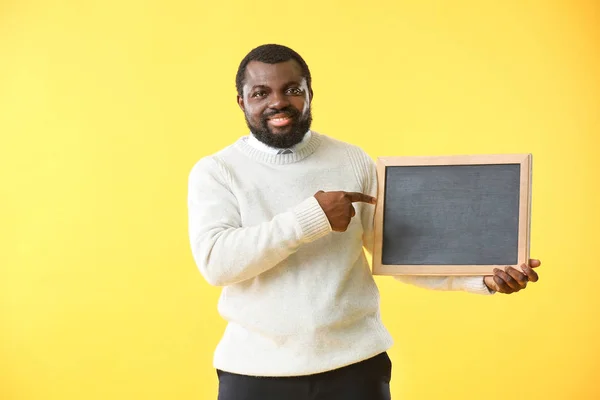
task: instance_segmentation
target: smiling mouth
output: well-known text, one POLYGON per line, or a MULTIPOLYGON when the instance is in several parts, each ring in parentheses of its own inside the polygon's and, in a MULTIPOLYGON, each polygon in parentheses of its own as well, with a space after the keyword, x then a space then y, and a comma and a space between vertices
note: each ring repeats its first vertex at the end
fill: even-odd
POLYGON ((291 124, 293 120, 291 119, 293 118, 283 115, 276 115, 268 119, 268 123, 273 126, 276 127, 283 127, 291 124))

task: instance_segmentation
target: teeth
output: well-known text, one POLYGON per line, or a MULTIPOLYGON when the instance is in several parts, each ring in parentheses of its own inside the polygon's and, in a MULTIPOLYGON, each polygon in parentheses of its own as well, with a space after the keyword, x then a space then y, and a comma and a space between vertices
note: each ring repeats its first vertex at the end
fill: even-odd
POLYGON ((272 121, 281 122, 287 120, 287 118, 276 118, 272 119, 272 121))

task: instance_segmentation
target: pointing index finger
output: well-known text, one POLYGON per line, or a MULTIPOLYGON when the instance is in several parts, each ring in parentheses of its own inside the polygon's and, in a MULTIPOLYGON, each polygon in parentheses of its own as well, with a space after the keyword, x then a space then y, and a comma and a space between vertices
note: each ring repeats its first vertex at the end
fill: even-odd
POLYGON ((363 202, 372 204, 376 204, 377 200, 373 197, 359 192, 345 192, 345 196, 352 202, 363 202))

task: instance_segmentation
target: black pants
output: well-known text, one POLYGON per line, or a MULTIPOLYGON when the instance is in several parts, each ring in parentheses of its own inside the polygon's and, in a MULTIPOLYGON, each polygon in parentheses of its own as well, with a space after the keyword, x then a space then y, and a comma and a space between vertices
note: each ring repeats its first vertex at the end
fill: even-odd
POLYGON ((346 367, 330 371, 312 375, 296 377, 254 377, 235 374, 217 370, 219 381, 219 389, 218 400, 391 400, 390 384, 392 364, 386 352, 369 359, 346 367))

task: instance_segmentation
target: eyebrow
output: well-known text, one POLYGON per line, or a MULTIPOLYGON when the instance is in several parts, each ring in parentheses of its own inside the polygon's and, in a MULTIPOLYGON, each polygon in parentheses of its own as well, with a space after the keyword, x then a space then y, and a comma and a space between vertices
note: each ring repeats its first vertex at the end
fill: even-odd
MULTIPOLYGON (((255 85, 250 88, 250 91, 258 89, 270 89, 270 87, 266 85, 262 84, 257 84, 259 85, 255 85)), ((299 86, 301 85, 301 81, 289 81, 282 86, 284 87, 288 87, 294 85, 299 86)))

